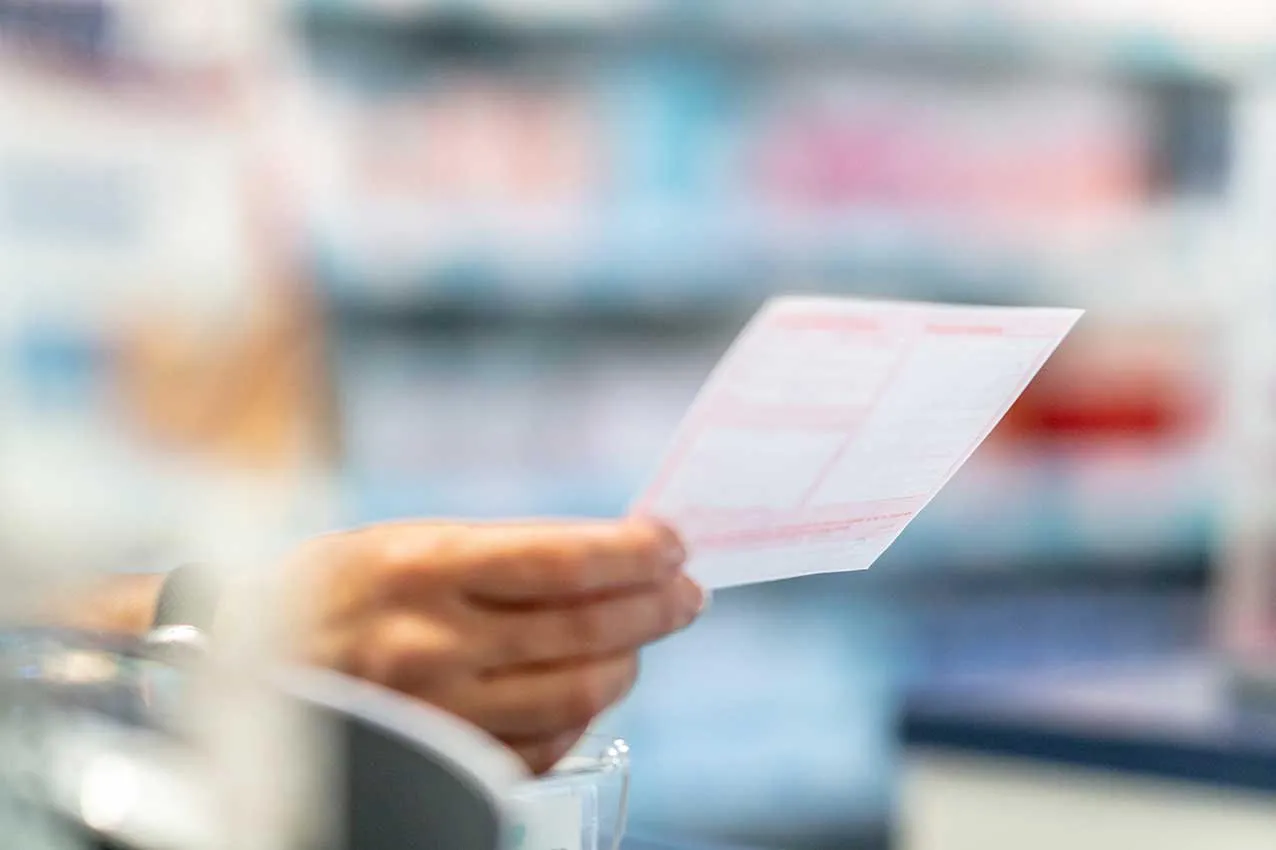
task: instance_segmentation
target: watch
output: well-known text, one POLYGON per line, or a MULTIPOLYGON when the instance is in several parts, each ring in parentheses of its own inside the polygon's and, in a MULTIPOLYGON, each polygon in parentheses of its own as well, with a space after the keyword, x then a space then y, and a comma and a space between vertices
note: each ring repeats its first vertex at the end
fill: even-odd
POLYGON ((145 645, 162 659, 178 661, 200 655, 206 651, 216 609, 216 593, 206 571, 195 565, 185 565, 172 570, 164 579, 156 605, 151 628, 144 638, 145 645))

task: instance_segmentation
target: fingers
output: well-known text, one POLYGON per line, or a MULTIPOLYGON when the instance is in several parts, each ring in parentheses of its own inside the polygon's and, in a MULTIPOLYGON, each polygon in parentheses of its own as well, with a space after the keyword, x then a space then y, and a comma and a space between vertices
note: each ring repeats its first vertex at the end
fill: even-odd
POLYGON ((634 684, 638 669, 638 655, 631 653, 569 667, 535 670, 458 683, 459 687, 425 697, 431 702, 468 720, 503 740, 545 740, 587 725, 627 694, 634 684))
POLYGON ((685 562, 686 552, 677 535, 665 526, 645 520, 632 520, 619 523, 494 527, 466 537, 455 554, 470 567, 462 572, 465 591, 475 600, 496 603, 523 603, 575 598, 655 584, 673 575, 685 562))
POLYGON ((441 596, 458 593, 469 600, 500 605, 530 604, 592 596, 650 585, 672 577, 685 562, 686 552, 676 532, 661 524, 644 518, 616 522, 483 524, 411 523, 370 527, 345 538, 353 548, 346 561, 367 565, 357 584, 365 593, 354 599, 353 607, 437 601, 441 596))
POLYGON ((637 677, 638 649, 690 624, 705 604, 704 593, 681 569, 687 555, 676 533, 655 521, 634 519, 618 522, 492 524, 416 523, 373 527, 324 539, 302 558, 321 590, 309 620, 308 655, 316 660, 424 700, 465 719, 516 748, 535 771, 547 770, 564 756, 591 722, 628 693, 637 677))
POLYGON ((404 613, 385 616, 366 629, 333 635, 326 663, 358 677, 405 692, 418 692, 429 686, 431 682, 467 674, 473 663, 468 640, 444 622, 404 613))
POLYGON ((703 607, 705 596, 700 587, 687 576, 678 575, 650 590, 603 598, 597 601, 561 607, 501 612, 492 616, 485 640, 490 645, 482 661, 489 673, 507 667, 601 657, 631 651, 689 626, 703 607))

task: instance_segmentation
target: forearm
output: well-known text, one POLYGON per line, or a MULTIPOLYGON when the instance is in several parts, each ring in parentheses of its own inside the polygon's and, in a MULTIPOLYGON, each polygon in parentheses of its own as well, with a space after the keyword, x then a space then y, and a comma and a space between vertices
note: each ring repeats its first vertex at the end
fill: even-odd
POLYGON ((141 636, 150 629, 164 579, 163 575, 110 576, 90 589, 54 606, 48 619, 52 625, 94 631, 141 636))

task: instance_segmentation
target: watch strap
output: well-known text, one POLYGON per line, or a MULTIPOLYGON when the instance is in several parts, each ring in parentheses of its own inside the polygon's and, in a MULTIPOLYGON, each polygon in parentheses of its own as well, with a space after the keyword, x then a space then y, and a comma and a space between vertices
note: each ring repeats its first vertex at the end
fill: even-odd
POLYGON ((190 626, 207 633, 211 631, 217 605, 216 590, 206 571, 197 565, 185 565, 172 570, 164 579, 156 605, 152 624, 152 628, 156 630, 174 626, 190 626))

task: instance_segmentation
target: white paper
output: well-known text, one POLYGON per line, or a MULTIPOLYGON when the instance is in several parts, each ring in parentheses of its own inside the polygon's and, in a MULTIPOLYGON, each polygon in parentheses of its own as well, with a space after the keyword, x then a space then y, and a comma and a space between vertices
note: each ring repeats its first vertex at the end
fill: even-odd
POLYGON ((823 572, 862 570, 872 565, 987 437, 1082 314, 1068 309, 974 307, 830 298, 780 298, 766 304, 721 361, 693 405, 651 487, 635 504, 635 512, 668 520, 684 535, 692 554, 689 572, 709 588, 724 587, 823 572))

